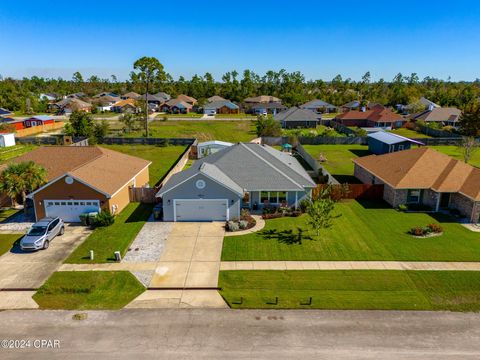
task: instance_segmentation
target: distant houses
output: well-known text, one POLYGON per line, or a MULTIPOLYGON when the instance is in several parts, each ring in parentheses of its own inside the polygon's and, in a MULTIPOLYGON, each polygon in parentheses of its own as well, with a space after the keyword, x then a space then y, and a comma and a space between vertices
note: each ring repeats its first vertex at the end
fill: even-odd
POLYGON ((208 103, 203 106, 204 114, 212 115, 221 114, 238 114, 240 110, 239 106, 228 100, 223 99, 221 100, 215 100, 208 103))
POLYGON ((283 105, 280 99, 276 97, 267 95, 260 95, 262 96, 251 97, 244 99, 245 112, 254 114, 259 115, 276 114, 287 109, 287 107, 283 105))
POLYGON ((340 114, 335 117, 334 121, 342 125, 349 127, 374 127, 390 129, 394 129, 402 127, 406 122, 405 118, 389 109, 382 106, 377 106, 372 109, 363 111, 351 110, 340 114))
POLYGON ((314 99, 300 106, 301 109, 306 109, 311 111, 317 114, 328 113, 333 113, 337 112, 337 107, 322 100, 316 99, 314 99))
POLYGON ((75 111, 91 112, 93 105, 76 97, 68 97, 58 102, 51 104, 49 107, 50 111, 60 114, 64 114, 66 115, 70 114, 75 111))
POLYGON ((275 115, 274 118, 281 123, 282 128, 288 129, 297 128, 316 128, 319 122, 319 115, 310 110, 300 108, 296 107, 291 108, 283 111, 275 115))
POLYGON ((436 123, 442 126, 450 126, 457 127, 462 113, 459 109, 452 107, 445 107, 447 108, 439 107, 435 107, 433 108, 412 116, 411 119, 413 121, 417 121, 421 120, 428 124, 436 123))

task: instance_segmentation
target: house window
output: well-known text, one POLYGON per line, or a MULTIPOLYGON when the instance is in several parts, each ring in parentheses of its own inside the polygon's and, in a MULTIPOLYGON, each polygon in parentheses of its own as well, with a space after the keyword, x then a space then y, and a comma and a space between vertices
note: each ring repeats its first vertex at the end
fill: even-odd
POLYGON ((412 190, 408 190, 407 195, 407 203, 418 203, 420 202, 421 194, 421 190, 414 190, 410 189, 412 190))
POLYGON ((287 192, 278 192, 278 203, 282 203, 287 201, 287 192))
POLYGON ((261 193, 260 200, 262 203, 266 201, 269 201, 269 192, 262 191, 261 193))

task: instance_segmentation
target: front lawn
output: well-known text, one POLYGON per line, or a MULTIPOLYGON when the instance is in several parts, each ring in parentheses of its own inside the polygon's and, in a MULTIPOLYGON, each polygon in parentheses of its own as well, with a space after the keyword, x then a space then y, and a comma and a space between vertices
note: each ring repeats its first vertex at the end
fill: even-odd
POLYGON ((368 149, 368 146, 364 145, 302 145, 305 150, 316 160, 319 161, 321 154, 326 160, 320 164, 340 182, 358 183, 359 181, 353 176, 354 170, 354 165, 352 160, 358 157, 366 156, 371 154, 368 149))
POLYGON ((100 310, 121 309, 138 296, 145 291, 144 286, 128 271, 86 271, 84 272, 55 272, 35 294, 33 298, 39 305, 41 309, 89 310, 100 310))
POLYGON ((64 263, 100 263, 115 262, 114 252, 119 250, 123 257, 131 244, 151 214, 153 206, 152 204, 130 203, 115 219, 115 223, 109 227, 97 228, 93 232, 67 259, 64 263), (90 250, 94 250, 94 261, 89 260, 89 254, 90 250))
POLYGON ((383 202, 360 202, 352 200, 338 203, 335 213, 342 215, 335 219, 333 228, 323 231, 319 239, 306 223, 307 215, 296 218, 284 218, 268 220, 264 229, 256 233, 241 236, 225 237, 223 247, 222 260, 227 261, 258 260, 347 260, 365 261, 374 260, 433 261, 480 261, 480 234, 468 230, 445 215, 436 214, 432 216, 424 213, 405 213, 394 210, 383 202), (406 233, 411 228, 417 226, 425 226, 431 223, 440 223, 444 230, 442 236, 418 239, 406 233))
POLYGON ((200 118, 205 114, 195 113, 189 113, 185 114, 157 114, 159 115, 155 116, 155 119, 162 119, 166 117, 170 119, 181 118, 200 118))
MULTIPOLYGON (((430 146, 431 148, 446 154, 455 158, 459 160, 463 161, 463 155, 460 148, 457 146, 430 146)), ((476 151, 478 152, 474 152, 470 161, 469 164, 480 168, 480 151, 476 151)))
POLYGON ((174 146, 172 145, 168 146, 144 145, 110 145, 102 144, 103 147, 130 155, 139 157, 153 162, 152 163, 149 168, 150 186, 154 186, 163 179, 170 169, 176 162, 186 149, 186 146, 174 146))
POLYGON ((0 234, 0 256, 4 254, 10 250, 16 242, 22 238, 23 234, 0 234))
POLYGON ((438 310, 461 311, 480 311, 480 272, 458 271, 409 271, 367 270, 341 270, 318 271, 312 270, 290 271, 221 271, 219 278, 220 293, 231 307, 238 308, 308 308, 342 310, 352 309, 371 310, 438 310), (274 304, 278 298, 278 304, 274 304))
MULTIPOLYGON (((211 140, 218 140, 230 142, 248 142, 257 137, 255 131, 253 122, 247 121, 238 121, 202 120, 183 120, 176 121, 174 120, 160 121, 156 120, 149 123, 150 136, 162 138, 197 138, 199 142, 211 140)), ((125 136, 134 137, 138 137, 141 133, 131 133, 125 136)))

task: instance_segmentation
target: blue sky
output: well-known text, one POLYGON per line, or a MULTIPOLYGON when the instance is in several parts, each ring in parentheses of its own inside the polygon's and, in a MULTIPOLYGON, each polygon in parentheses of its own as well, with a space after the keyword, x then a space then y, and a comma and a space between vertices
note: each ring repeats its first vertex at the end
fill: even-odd
POLYGON ((309 79, 331 80, 336 74, 358 80, 366 71, 370 71, 374 79, 384 78, 390 81, 397 72, 408 74, 416 71, 422 79, 426 75, 445 79, 450 76, 454 80, 473 80, 480 77, 480 1, 415 1, 411 0, 359 1, 231 1, 122 1, 40 1, 0 0, 0 75, 18 77, 35 75, 70 79, 74 71, 79 71, 86 77, 93 74, 105 77, 115 74, 119 79, 127 78, 134 60, 142 56, 156 56, 174 77, 211 72, 218 81, 222 74, 233 69, 242 70, 248 68, 258 73, 284 68, 289 71, 301 71, 309 79))

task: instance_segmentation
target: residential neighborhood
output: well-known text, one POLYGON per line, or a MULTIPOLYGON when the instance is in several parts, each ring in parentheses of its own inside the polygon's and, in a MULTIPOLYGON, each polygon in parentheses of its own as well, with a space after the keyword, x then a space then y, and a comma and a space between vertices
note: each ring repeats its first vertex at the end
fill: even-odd
POLYGON ((0 76, 0 323, 0 358, 104 358, 395 359, 477 359, 480 353, 480 81, 477 66, 480 60, 471 34, 480 32, 480 6, 455 3, 445 7, 427 1, 412 8, 398 2, 299 4, 286 8, 267 2, 235 6, 191 3, 102 4, 87 1, 79 6, 70 4, 6 3, 0 12, 5 31, 0 76), (376 18, 368 24, 358 16, 369 14, 376 18), (269 21, 274 13, 280 21, 269 21))

